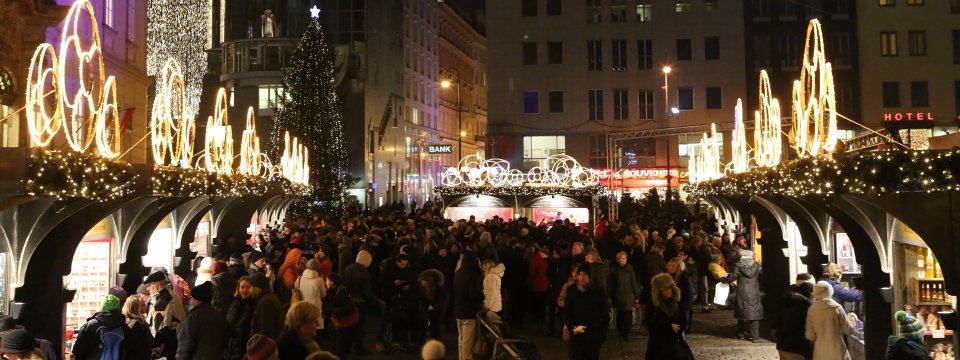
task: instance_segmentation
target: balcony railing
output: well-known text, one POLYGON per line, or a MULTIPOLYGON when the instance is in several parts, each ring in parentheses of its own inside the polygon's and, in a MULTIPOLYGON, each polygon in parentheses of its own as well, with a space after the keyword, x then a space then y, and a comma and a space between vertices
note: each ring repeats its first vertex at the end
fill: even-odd
POLYGON ((236 73, 271 71, 280 71, 287 63, 299 39, 293 38, 253 38, 223 42, 223 58, 221 75, 226 76, 236 73))

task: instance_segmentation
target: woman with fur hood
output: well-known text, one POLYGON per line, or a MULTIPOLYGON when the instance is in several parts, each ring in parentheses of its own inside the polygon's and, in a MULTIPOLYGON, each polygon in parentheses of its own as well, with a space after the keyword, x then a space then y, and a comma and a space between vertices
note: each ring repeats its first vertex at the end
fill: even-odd
POLYGON ((646 356, 646 360, 673 359, 693 359, 692 353, 684 338, 681 329, 686 328, 686 309, 682 309, 681 302, 681 293, 672 276, 666 273, 661 273, 651 278, 651 297, 653 310, 648 324, 649 336, 646 356))
POLYGON ((832 299, 833 293, 833 288, 829 282, 821 281, 814 285, 813 294, 814 303, 808 308, 805 330, 805 337, 813 343, 813 360, 833 360, 840 359, 847 360, 851 359, 843 338, 842 334, 851 334, 853 330, 847 321, 845 312, 841 305, 832 299))
POLYGON ((483 278, 483 293, 484 297, 483 306, 485 310, 494 312, 499 314, 503 309, 501 289, 502 280, 505 270, 504 264, 495 264, 492 259, 487 259, 482 262, 483 278))
POLYGON ((443 330, 446 319, 445 315, 447 311, 449 298, 445 286, 445 276, 439 270, 433 269, 429 269, 422 272, 418 277, 418 281, 421 293, 420 300, 421 312, 426 314, 428 321, 427 338, 439 340, 443 340, 443 330))

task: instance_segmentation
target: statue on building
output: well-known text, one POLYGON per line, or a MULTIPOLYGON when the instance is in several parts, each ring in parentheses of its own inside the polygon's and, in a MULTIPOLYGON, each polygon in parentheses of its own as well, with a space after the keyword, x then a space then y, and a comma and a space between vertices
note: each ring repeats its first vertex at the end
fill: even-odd
POLYGON ((271 10, 267 9, 261 17, 261 25, 262 37, 266 38, 271 37, 276 37, 279 32, 278 27, 271 10))

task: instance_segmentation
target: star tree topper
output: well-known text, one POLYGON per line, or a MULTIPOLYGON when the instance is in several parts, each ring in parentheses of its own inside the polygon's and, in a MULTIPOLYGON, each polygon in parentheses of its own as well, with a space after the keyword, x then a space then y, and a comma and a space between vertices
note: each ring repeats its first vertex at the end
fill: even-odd
POLYGON ((315 4, 309 11, 311 14, 311 18, 316 19, 318 18, 321 11, 315 4))

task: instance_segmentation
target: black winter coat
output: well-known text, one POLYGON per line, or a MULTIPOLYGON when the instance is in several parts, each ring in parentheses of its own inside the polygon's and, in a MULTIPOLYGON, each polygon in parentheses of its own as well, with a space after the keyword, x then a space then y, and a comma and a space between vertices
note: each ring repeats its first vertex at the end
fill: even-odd
POLYGON ((641 288, 633 268, 629 263, 622 267, 616 262, 611 269, 610 283, 612 304, 617 310, 626 311, 631 309, 635 301, 640 299, 641 293, 641 288))
POLYGON ((648 323, 649 335, 649 341, 646 356, 646 360, 681 359, 693 359, 692 353, 689 352, 689 348, 686 344, 681 333, 674 332, 672 328, 672 324, 677 324, 682 326, 684 309, 681 305, 673 315, 668 314, 661 308, 654 308, 652 316, 648 323))
POLYGON ((123 327, 125 339, 129 331, 126 325, 124 316, 118 311, 110 312, 102 311, 97 313, 86 322, 78 331, 77 339, 73 346, 72 352, 75 359, 81 360, 92 359, 100 359, 100 353, 99 347, 101 342, 98 332, 100 328, 104 328, 104 332, 119 327, 123 327))
POLYGON ((482 308, 483 296, 482 290, 483 286, 482 282, 483 276, 481 272, 476 254, 471 251, 462 253, 461 268, 455 273, 454 280, 454 318, 464 320, 475 319, 482 308))
POLYGON ((791 291, 782 301, 780 311, 780 317, 775 325, 777 338, 776 350, 802 355, 806 358, 812 357, 812 344, 805 337, 805 327, 807 312, 813 301, 803 296, 791 291))
POLYGON ((225 355, 225 359, 230 360, 241 360, 245 359, 246 353, 246 344, 250 336, 251 322, 252 318, 257 302, 251 298, 243 299, 235 297, 228 311, 226 317, 229 327, 229 337, 225 355))
POLYGON ((606 337, 609 328, 610 318, 610 305, 605 295, 601 289, 592 283, 586 287, 585 291, 581 291, 578 285, 573 285, 568 287, 564 305, 564 317, 565 323, 572 335, 573 328, 582 325, 586 327, 586 333, 570 336, 580 336, 589 337, 601 344, 606 337))

